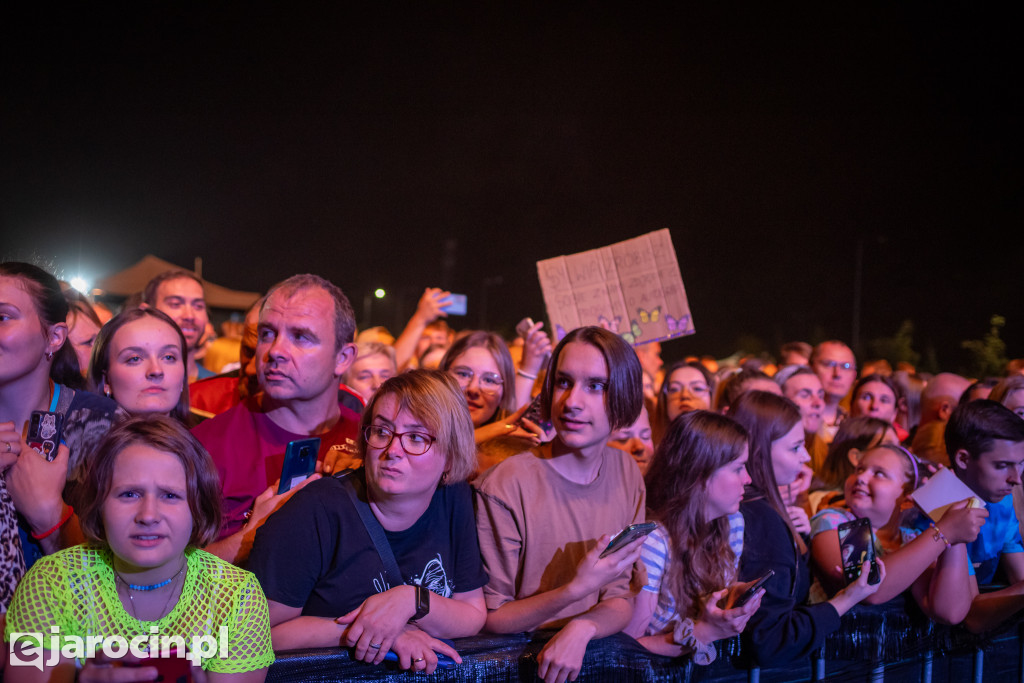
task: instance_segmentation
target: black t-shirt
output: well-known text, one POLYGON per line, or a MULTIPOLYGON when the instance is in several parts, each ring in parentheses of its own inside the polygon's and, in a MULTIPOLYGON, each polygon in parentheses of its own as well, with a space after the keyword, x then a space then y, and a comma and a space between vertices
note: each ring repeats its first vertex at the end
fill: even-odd
MULTIPOLYGON (((257 532, 247 568, 259 579, 267 598, 292 607, 302 607, 302 615, 336 618, 358 607, 367 597, 401 584, 422 585, 445 597, 483 587, 487 581, 479 551, 470 487, 464 483, 440 487, 434 494, 428 509, 410 528, 398 532, 384 531, 402 575, 400 582, 390 579, 363 523, 344 489, 348 484, 338 478, 330 477, 314 482, 298 492, 277 512, 273 514, 257 532)), ((365 481, 364 469, 350 475, 365 481)))

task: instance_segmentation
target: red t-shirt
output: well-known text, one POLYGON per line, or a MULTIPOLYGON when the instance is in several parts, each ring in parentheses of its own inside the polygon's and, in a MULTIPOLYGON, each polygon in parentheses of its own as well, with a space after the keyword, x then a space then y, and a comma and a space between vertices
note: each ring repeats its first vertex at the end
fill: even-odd
MULTIPOLYGON (((251 508, 256 497, 280 477, 287 445, 290 441, 309 438, 309 434, 297 434, 289 432, 272 422, 260 409, 258 397, 254 397, 197 426, 191 431, 211 454, 220 477, 223 495, 222 507, 223 515, 220 539, 237 532, 244 524, 246 512, 251 508)), ((357 438, 360 415, 340 405, 341 417, 330 431, 317 435, 322 440, 317 460, 321 462, 330 449, 339 449, 352 456, 357 452, 357 438)))

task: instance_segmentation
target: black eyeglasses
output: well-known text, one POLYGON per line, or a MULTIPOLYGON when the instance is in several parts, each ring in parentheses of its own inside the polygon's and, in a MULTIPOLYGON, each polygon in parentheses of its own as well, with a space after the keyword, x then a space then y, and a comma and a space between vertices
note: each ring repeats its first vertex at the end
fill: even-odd
POLYGON ((421 455, 427 452, 437 439, 429 434, 418 432, 412 432, 398 433, 386 427, 377 425, 372 425, 365 428, 364 435, 369 446, 380 449, 387 449, 395 437, 399 438, 403 450, 409 455, 421 455))

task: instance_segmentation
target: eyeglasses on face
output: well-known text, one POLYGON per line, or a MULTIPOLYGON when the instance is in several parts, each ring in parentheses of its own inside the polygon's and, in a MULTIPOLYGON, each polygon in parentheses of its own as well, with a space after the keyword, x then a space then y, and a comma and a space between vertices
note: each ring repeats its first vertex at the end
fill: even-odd
POLYGON ((388 448, 395 437, 399 438, 403 450, 409 455, 421 455, 427 452, 436 440, 434 436, 420 432, 411 432, 399 433, 381 425, 369 425, 364 432, 368 446, 383 450, 388 448))
MULTIPOLYGON (((478 377, 478 386, 480 391, 487 394, 496 394, 502 389, 503 381, 499 374, 491 372, 483 372, 478 377)), ((449 371, 456 379, 462 388, 465 389, 472 383, 473 379, 477 376, 473 370, 464 366, 456 366, 449 371)))
POLYGON ((843 370, 854 370, 854 364, 850 362, 840 362, 833 360, 817 360, 816 364, 824 368, 827 368, 833 370, 837 368, 843 370))

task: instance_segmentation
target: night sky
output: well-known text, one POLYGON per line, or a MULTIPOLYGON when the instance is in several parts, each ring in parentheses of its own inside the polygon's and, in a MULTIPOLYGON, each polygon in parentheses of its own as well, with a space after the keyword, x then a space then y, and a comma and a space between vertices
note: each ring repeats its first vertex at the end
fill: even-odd
POLYGON ((457 328, 482 323, 507 333, 521 316, 545 317, 535 261, 601 246, 667 226, 671 229, 698 334, 665 345, 668 359, 694 353, 722 356, 792 340, 852 339, 856 253, 864 253, 860 341, 894 333, 903 319, 914 320, 917 351, 932 347, 942 365, 955 370, 966 360, 958 342, 985 334, 992 313, 1005 315, 1009 357, 1024 356, 1024 308, 1018 264, 1022 251, 1022 53, 1018 22, 984 7, 686 7, 642 3, 602 5, 476 3, 455 9, 441 3, 343 5, 332 9, 218 3, 215 7, 146 1, 125 14, 96 4, 3 10, 0 124, 0 258, 44 260, 68 277, 80 273, 93 281, 151 253, 186 267, 201 255, 207 279, 237 289, 260 290, 295 272, 316 272, 341 285, 361 315, 365 292, 384 286, 393 296, 374 304, 372 321, 398 330, 424 286, 439 284, 469 295, 469 316, 457 328))

